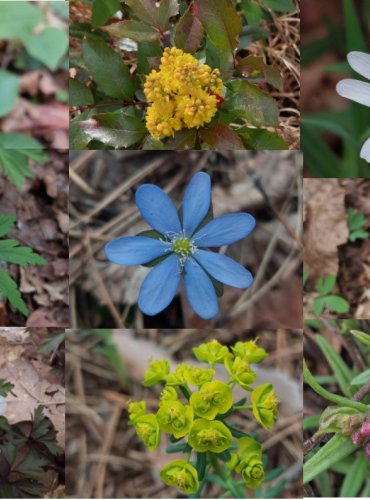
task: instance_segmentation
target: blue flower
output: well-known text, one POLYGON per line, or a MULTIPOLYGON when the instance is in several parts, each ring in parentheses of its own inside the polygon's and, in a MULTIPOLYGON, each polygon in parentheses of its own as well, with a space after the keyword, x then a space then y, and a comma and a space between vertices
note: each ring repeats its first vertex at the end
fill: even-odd
POLYGON ((158 314, 170 304, 176 294, 181 278, 183 278, 186 295, 194 311, 204 319, 210 319, 218 314, 218 302, 214 284, 211 277, 224 284, 239 288, 247 288, 252 284, 253 278, 250 272, 227 256, 210 251, 208 247, 218 247, 231 244, 244 238, 255 228, 255 219, 249 214, 243 213, 224 215, 204 223, 211 206, 211 184, 209 175, 200 171, 191 180, 185 192, 182 207, 179 212, 165 192, 157 186, 150 184, 144 184, 136 191, 135 200, 138 208, 146 222, 154 229, 154 233, 134 236, 124 236, 109 242, 105 248, 106 257, 114 263, 122 265, 144 265, 158 259, 156 264, 143 281, 138 298, 138 305, 142 312, 148 315, 158 314))

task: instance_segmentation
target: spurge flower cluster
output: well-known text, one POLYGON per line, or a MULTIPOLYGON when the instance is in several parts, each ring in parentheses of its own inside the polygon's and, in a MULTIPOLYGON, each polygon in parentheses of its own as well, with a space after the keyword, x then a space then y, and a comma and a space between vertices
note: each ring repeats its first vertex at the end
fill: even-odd
POLYGON ((183 452, 187 454, 187 460, 178 459, 171 462, 162 469, 160 475, 165 484, 175 487, 187 494, 193 493, 199 490, 201 482, 206 481, 206 464, 218 471, 221 466, 230 475, 234 472, 241 475, 248 487, 257 488, 264 478, 261 446, 258 441, 237 428, 230 419, 236 411, 249 410, 259 424, 268 429, 272 428, 277 416, 278 401, 271 384, 263 384, 253 389, 252 384, 256 381, 257 375, 250 365, 263 361, 267 355, 266 351, 257 345, 255 341, 238 342, 230 349, 216 340, 212 340, 193 349, 194 354, 198 361, 208 363, 208 368, 181 363, 172 373, 167 359, 151 361, 144 377, 143 386, 149 387, 164 383, 156 413, 148 413, 145 401, 129 403, 129 422, 135 429, 136 433, 151 452, 159 446, 162 432, 168 434, 174 445, 167 448, 168 452, 183 452), (228 374, 228 382, 215 380, 215 364, 223 364, 228 374), (240 386, 250 395, 240 401, 234 403, 233 390, 236 385, 240 386))

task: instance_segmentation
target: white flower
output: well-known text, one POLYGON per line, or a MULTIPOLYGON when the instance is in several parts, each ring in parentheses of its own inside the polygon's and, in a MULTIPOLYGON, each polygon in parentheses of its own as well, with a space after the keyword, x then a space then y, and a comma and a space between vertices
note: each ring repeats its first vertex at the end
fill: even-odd
MULTIPOLYGON (((364 105, 370 107, 370 83, 366 83, 359 80, 351 79, 346 79, 340 81, 337 85, 336 90, 341 96, 347 98, 364 105)), ((351 68, 364 77, 370 80, 370 55, 362 52, 355 51, 349 53, 347 58, 351 68)), ((360 156, 368 162, 370 162, 370 137, 364 144, 361 150, 360 156)))

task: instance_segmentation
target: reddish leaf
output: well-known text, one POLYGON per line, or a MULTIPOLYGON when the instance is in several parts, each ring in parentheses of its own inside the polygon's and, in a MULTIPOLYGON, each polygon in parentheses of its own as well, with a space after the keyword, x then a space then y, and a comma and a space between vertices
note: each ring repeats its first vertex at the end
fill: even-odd
POLYGON ((217 123, 209 128, 204 128, 199 130, 199 135, 202 141, 209 145, 211 149, 224 150, 244 150, 245 148, 242 141, 236 133, 228 126, 221 123, 217 123))
POLYGON ((247 76, 253 78, 263 78, 270 84, 276 88, 281 91, 283 90, 283 81, 279 71, 277 67, 271 66, 265 64, 262 58, 254 56, 247 56, 239 61, 236 67, 236 71, 239 71, 242 75, 247 76))
POLYGON ((192 53, 196 52, 199 48, 201 44, 204 34, 203 26, 199 19, 194 16, 194 15, 189 8, 181 17, 178 22, 175 31, 174 39, 176 47, 181 49, 187 52, 192 53))

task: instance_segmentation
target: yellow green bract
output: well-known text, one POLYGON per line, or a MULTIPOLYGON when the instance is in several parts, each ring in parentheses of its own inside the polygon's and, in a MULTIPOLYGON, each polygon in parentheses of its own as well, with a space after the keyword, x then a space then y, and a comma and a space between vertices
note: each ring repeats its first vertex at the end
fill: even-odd
POLYGON ((223 363, 225 359, 232 356, 227 346, 224 346, 215 339, 207 343, 202 344, 197 347, 193 348, 193 352, 195 356, 198 361, 205 362, 213 366, 217 363, 223 363))
POLYGON ((144 86, 144 93, 150 105, 147 110, 146 121, 147 128, 152 136, 159 139, 164 137, 173 136, 177 131, 201 126, 211 121, 217 110, 217 96, 222 96, 223 83, 218 69, 211 69, 207 64, 202 64, 190 54, 185 53, 178 48, 165 48, 158 71, 154 70, 147 76, 144 86))
POLYGON ((256 344, 256 341, 250 341, 246 342, 238 342, 231 348, 235 356, 239 357, 244 360, 251 364, 255 363, 259 363, 264 360, 267 356, 267 352, 256 344))
POLYGON ((228 385, 222 382, 214 381, 202 385, 199 391, 192 394, 190 398, 190 404, 193 408, 196 415, 208 420, 212 420, 219 414, 226 413, 231 407, 233 402, 231 390, 228 385))
POLYGON ((146 387, 150 387, 155 385, 165 380, 170 371, 169 362, 166 360, 155 360, 150 362, 149 368, 145 371, 143 385, 146 387))
POLYGON ((278 400, 271 384, 265 384, 260 386, 253 391, 251 395, 251 399, 253 407, 253 413, 257 421, 266 428, 271 429, 275 421, 277 416, 277 412, 278 400))
POLYGON ((261 445, 255 440, 248 437, 239 439, 238 444, 238 456, 237 454, 238 463, 235 467, 235 470, 241 474, 248 487, 255 488, 262 482, 265 476, 263 467, 261 445))
POLYGON ((203 419, 196 419, 191 427, 188 441, 190 446, 195 450, 199 452, 203 452, 210 451, 216 453, 220 453, 228 449, 232 442, 232 435, 229 429, 220 421, 211 421, 203 419))
POLYGON ((133 423, 136 433, 150 451, 154 451, 158 446, 160 442, 159 425, 155 415, 153 414, 148 414, 137 417, 133 423))
POLYGON ((193 408, 190 406, 186 406, 178 401, 165 401, 161 404, 157 414, 157 419, 161 430, 171 434, 177 439, 183 437, 188 433, 193 422, 193 408))
POLYGON ((165 484, 176 487, 182 491, 187 494, 195 493, 199 487, 198 475, 196 469, 192 465, 188 463, 184 460, 174 460, 167 465, 161 470, 160 475, 161 478, 165 484))
POLYGON ((252 370, 248 362, 244 360, 239 357, 234 358, 236 359, 225 358, 225 367, 230 376, 232 380, 239 384, 243 389, 248 390, 252 390, 251 385, 256 379, 256 372, 252 370))

